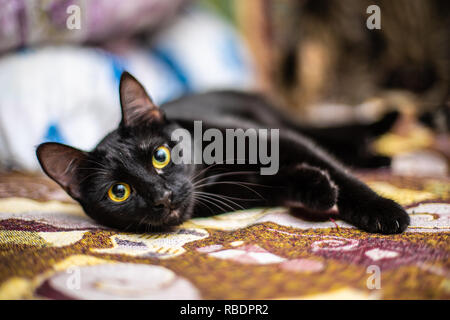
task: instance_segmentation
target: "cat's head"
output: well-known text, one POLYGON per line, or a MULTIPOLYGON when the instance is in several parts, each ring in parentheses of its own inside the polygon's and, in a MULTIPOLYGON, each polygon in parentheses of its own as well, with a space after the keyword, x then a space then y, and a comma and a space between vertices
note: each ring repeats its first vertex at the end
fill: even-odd
POLYGON ((141 84, 130 73, 123 72, 120 82, 120 100, 122 112, 122 119, 118 128, 109 134, 90 152, 82 151, 69 146, 57 143, 42 143, 36 151, 39 162, 45 173, 62 187, 69 195, 80 203, 88 215, 104 225, 121 229, 133 230, 157 228, 180 224, 191 216, 193 208, 193 187, 190 179, 193 169, 191 165, 173 163, 170 158, 170 151, 175 143, 171 141, 171 132, 179 126, 166 119, 162 110, 155 105, 141 84))

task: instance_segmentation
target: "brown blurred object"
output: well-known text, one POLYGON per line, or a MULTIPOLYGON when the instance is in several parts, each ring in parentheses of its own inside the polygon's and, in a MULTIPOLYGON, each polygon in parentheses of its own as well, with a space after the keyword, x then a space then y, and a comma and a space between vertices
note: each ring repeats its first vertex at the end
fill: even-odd
POLYGON ((47 177, 41 174, 37 174, 21 172, 6 172, 0 171, 0 198, 9 198, 13 197, 28 198, 33 200, 42 201, 58 200, 59 201, 71 203, 75 203, 75 201, 71 198, 53 181, 47 177))
MULTIPOLYGON (((449 97, 450 58, 448 40, 450 36, 449 2, 434 0, 398 0, 394 1, 354 0, 340 1, 334 0, 251 0, 247 1, 235 1, 238 23, 253 53, 258 68, 261 87, 273 96, 295 111, 301 111, 303 120, 308 118, 308 108, 325 103, 331 103, 355 106, 374 98, 385 99, 387 92, 394 89, 397 95, 414 96, 416 114, 437 108, 445 104, 449 97), (366 19, 371 15, 366 13, 367 6, 377 4, 381 12, 381 30, 369 30, 366 26, 366 19)), ((391 99, 384 104, 397 109, 397 105, 390 105, 391 99)))

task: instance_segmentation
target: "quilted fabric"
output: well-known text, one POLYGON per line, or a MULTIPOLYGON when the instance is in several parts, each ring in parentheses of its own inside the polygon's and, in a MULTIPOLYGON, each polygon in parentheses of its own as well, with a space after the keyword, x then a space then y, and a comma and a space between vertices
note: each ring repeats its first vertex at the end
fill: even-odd
POLYGON ((100 226, 86 216, 78 205, 72 201, 55 185, 44 177, 9 174, 0 176, 0 298, 5 299, 269 299, 337 298, 348 299, 450 299, 450 185, 448 179, 408 178, 378 172, 359 175, 376 191, 398 201, 406 207, 413 221, 405 233, 398 235, 381 235, 362 232, 339 220, 337 215, 308 216, 301 212, 289 213, 283 208, 269 208, 234 212, 207 218, 192 219, 170 233, 139 234, 120 232, 100 226))

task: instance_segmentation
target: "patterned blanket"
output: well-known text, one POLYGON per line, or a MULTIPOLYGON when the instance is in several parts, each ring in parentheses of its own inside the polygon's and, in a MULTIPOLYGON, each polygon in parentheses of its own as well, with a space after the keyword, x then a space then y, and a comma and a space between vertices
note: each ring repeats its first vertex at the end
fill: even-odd
POLYGON ((401 203, 411 216, 412 224, 405 233, 398 235, 379 235, 362 232, 339 220, 335 214, 312 216, 301 211, 289 213, 283 208, 257 209, 227 213, 213 217, 192 219, 170 233, 139 234, 120 232, 100 226, 86 216, 78 205, 72 201, 54 184, 44 177, 19 174, 0 174, 0 299, 273 299, 450 299, 450 184, 448 179, 410 178, 395 176, 382 172, 359 174, 374 190, 401 203))

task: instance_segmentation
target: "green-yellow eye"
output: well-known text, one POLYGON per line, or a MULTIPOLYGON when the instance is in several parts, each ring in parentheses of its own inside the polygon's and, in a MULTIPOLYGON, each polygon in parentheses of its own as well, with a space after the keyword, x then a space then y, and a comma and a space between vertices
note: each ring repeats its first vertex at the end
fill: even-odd
POLYGON ((168 148, 164 146, 159 146, 155 151, 152 158, 152 162, 153 166, 157 169, 161 169, 168 165, 170 161, 170 152, 168 148))
POLYGON ((108 195, 111 200, 115 202, 122 202, 128 199, 130 195, 130 186, 125 183, 121 182, 115 184, 110 187, 108 191, 108 195))

